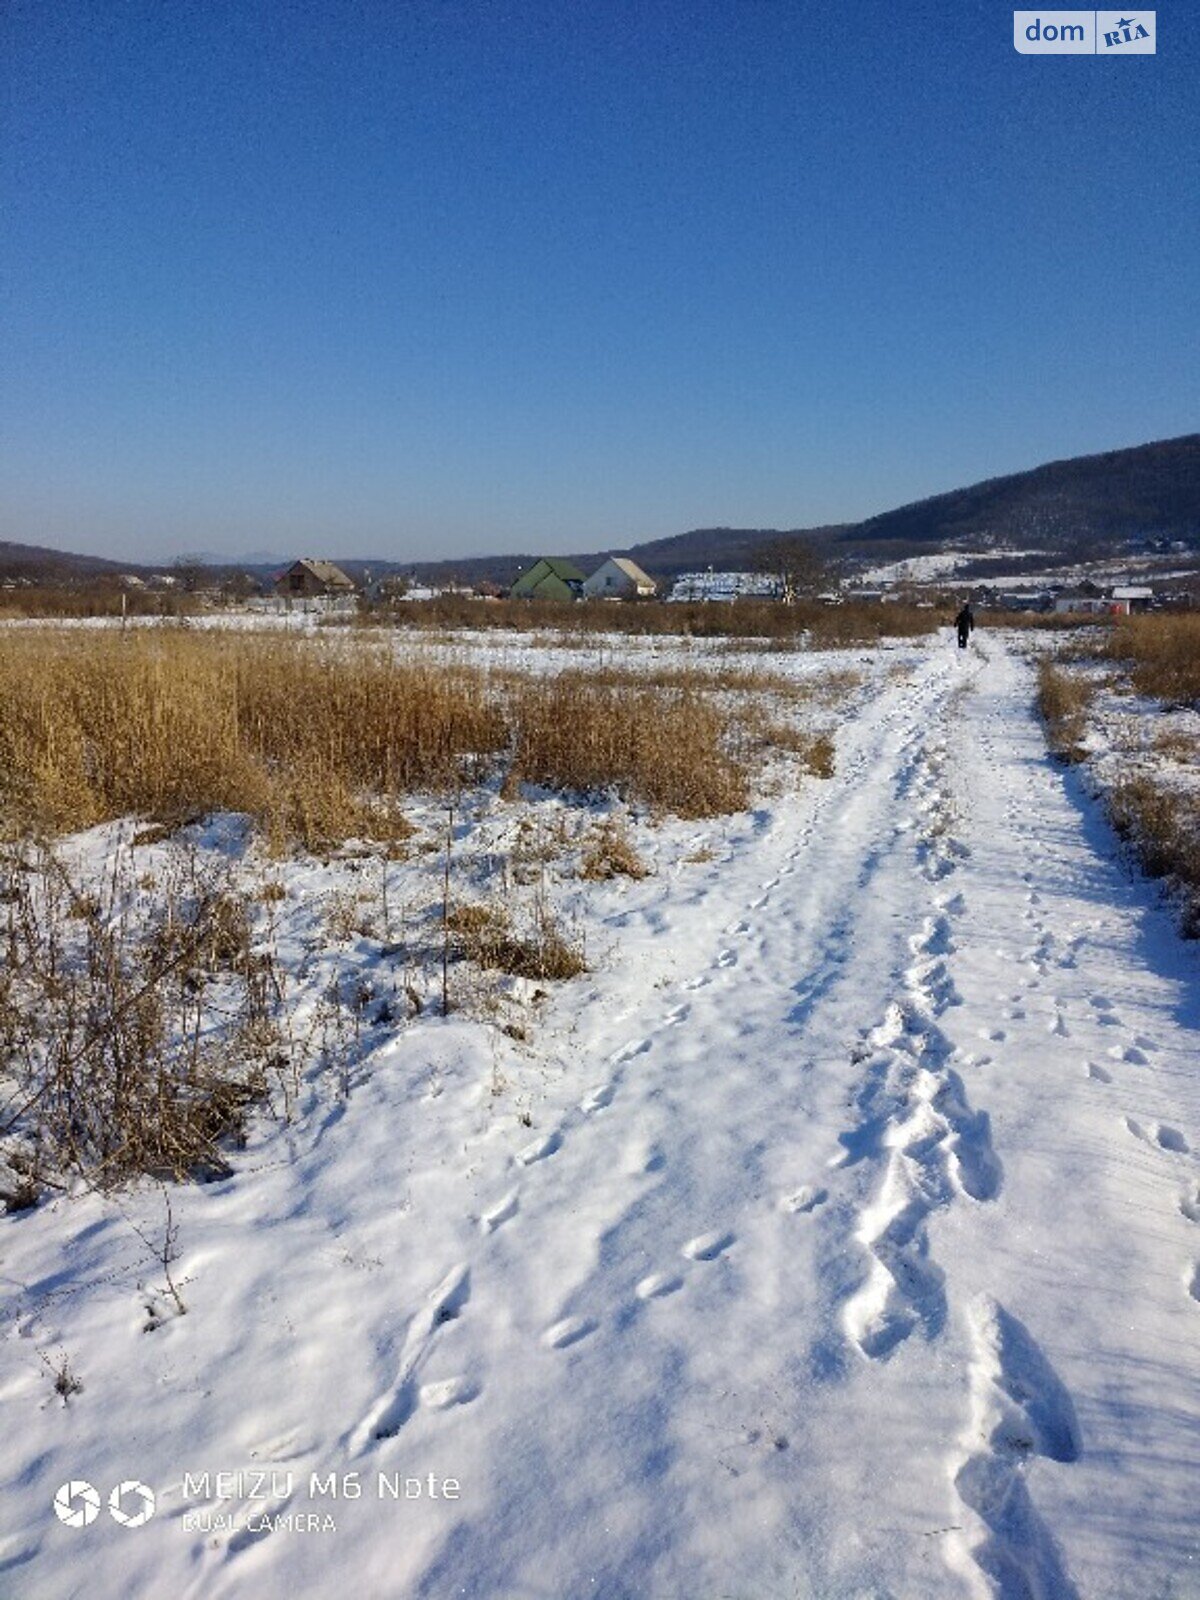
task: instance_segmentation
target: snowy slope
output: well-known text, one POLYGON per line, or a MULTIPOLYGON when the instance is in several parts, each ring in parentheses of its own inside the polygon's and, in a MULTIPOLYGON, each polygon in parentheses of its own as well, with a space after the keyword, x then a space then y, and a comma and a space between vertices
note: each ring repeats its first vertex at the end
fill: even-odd
MULTIPOLYGON (((25 1600, 321 1596, 624 1597, 1122 1597, 1200 1597, 1200 998, 1195 957, 1126 868, 1073 778, 1050 763, 1032 714, 1029 666, 991 633, 964 658, 938 637, 840 730, 838 774, 698 836, 715 858, 599 892, 606 949, 593 973, 562 988, 529 1047, 468 1021, 423 1021, 373 1049, 345 1102, 316 1100, 296 1126, 261 1125, 230 1179, 176 1194, 188 1314, 142 1333, 154 1264, 112 1203, 85 1194, 6 1221, 0 1592, 25 1600), (150 1484, 159 1509, 144 1526, 65 1527, 50 1512, 55 1488, 71 1479, 150 1484), (85 1389, 64 1406, 51 1391, 41 1353, 68 1351, 85 1389), (498 1088, 527 1108, 530 1126, 494 1112, 498 1088)), ((120 1203, 152 1235, 158 1197, 151 1189, 120 1203)))

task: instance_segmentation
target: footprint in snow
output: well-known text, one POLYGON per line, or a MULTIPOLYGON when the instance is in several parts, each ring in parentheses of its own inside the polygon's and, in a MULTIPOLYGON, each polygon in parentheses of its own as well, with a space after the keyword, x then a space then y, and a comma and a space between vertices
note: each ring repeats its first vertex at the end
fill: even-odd
POLYGON ((642 1279, 636 1286, 635 1293, 640 1300, 664 1298, 680 1290, 683 1286, 682 1279, 676 1275, 668 1273, 653 1273, 642 1279))
POLYGON ((615 1064, 623 1064, 651 1050, 651 1043, 649 1039, 645 1038, 630 1042, 619 1048, 612 1058, 615 1064))
POLYGON ((1086 1067, 1088 1078, 1106 1084, 1112 1084, 1112 1075, 1104 1068, 1095 1062, 1089 1062, 1086 1067))
POLYGON ((685 1243, 681 1253, 690 1260, 709 1261, 719 1258, 734 1242, 734 1235, 727 1231, 710 1231, 697 1236, 685 1243))
POLYGON ((666 1159, 660 1145, 652 1139, 639 1139, 628 1148, 624 1157, 624 1168, 632 1177, 659 1171, 666 1165, 666 1159))
POLYGON ((781 1209, 793 1214, 807 1214, 812 1212, 828 1200, 828 1191, 822 1188, 805 1185, 794 1193, 783 1198, 780 1202, 781 1209))
POLYGON ((480 1230, 486 1235, 493 1233, 516 1214, 519 1208, 519 1198, 517 1190, 513 1190, 492 1208, 480 1216, 480 1230))
POLYGON ((1126 1117, 1125 1124, 1131 1135, 1142 1142, 1178 1154, 1189 1154, 1189 1146, 1183 1134, 1178 1130, 1168 1125, 1156 1124, 1148 1128, 1132 1118, 1126 1117))
POLYGON ((458 1376, 420 1386, 419 1397, 422 1405, 432 1410, 444 1410, 471 1402, 480 1393, 479 1386, 466 1377, 458 1376))
POLYGON ((1200 1303, 1200 1262, 1196 1262, 1187 1270, 1185 1280, 1187 1291, 1192 1299, 1200 1303))
POLYGON ((691 1007, 687 1004, 679 1004, 666 1014, 663 1020, 665 1026, 676 1026, 686 1021, 690 1014, 691 1007))
POLYGON ((561 1320, 552 1325, 542 1336, 543 1342, 549 1349, 564 1349, 580 1342, 596 1331, 598 1324, 595 1319, 584 1317, 573 1316, 561 1320))
POLYGON ((743 919, 736 922, 729 927, 726 931, 731 934, 741 936, 749 934, 752 930, 751 924, 747 921, 743 919))
POLYGON ((607 1106, 612 1102, 615 1094, 615 1084, 607 1083, 595 1086, 580 1104, 580 1109, 586 1114, 591 1114, 598 1110, 607 1106))
POLYGON ((1140 1049, 1133 1045, 1117 1045, 1110 1048, 1107 1053, 1114 1060, 1137 1065, 1147 1065, 1148 1057, 1140 1049))
POLYGON ((1184 1194, 1179 1203, 1179 1209, 1182 1215, 1190 1221, 1194 1223, 1200 1224, 1200 1184, 1192 1192, 1184 1194))
POLYGON ((527 1166, 534 1164, 551 1156, 562 1146, 562 1136, 556 1129, 541 1138, 532 1142, 519 1152, 515 1158, 520 1165, 527 1166))
POLYGON ((731 949, 724 949, 718 955, 716 959, 715 965, 720 968, 730 968, 736 965, 738 960, 737 953, 731 949))

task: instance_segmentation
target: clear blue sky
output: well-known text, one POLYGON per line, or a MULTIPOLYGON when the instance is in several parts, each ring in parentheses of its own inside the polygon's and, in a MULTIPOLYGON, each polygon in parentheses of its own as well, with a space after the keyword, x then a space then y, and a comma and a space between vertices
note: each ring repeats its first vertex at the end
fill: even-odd
POLYGON ((1200 426, 1200 20, 1195 4, 1160 8, 1154 58, 1022 57, 1012 49, 1012 10, 976 0, 833 6, 755 0, 7 0, 0 13, 3 67, 2 537, 151 561, 193 549, 409 557, 623 545, 700 525, 799 526, 857 518, 945 488, 1051 459, 1191 432, 1200 426))

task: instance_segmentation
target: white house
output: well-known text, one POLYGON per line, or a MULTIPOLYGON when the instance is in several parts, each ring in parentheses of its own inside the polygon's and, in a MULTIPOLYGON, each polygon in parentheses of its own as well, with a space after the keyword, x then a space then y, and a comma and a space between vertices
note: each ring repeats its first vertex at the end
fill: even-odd
POLYGON ((1153 602, 1154 592, 1150 586, 1126 585, 1112 588, 1112 601, 1117 602, 1124 602, 1127 612, 1142 612, 1148 610, 1153 602))
POLYGON ((583 583, 584 598, 631 598, 652 597, 656 592, 656 584, 633 560, 623 557, 610 557, 583 583))

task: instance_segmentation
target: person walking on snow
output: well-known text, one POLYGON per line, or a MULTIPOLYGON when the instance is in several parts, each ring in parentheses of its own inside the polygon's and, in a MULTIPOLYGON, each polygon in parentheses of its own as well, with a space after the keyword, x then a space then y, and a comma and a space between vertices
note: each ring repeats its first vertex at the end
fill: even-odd
POLYGON ((973 614, 970 607, 970 603, 966 601, 955 619, 959 649, 963 649, 967 647, 970 635, 975 626, 973 614))

